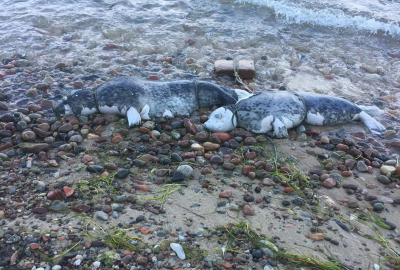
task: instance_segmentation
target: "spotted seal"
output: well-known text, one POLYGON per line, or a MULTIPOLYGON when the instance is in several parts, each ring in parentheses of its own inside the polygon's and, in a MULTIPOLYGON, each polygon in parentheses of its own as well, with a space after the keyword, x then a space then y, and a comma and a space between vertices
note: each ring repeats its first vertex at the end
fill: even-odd
POLYGON ((205 122, 204 126, 208 129, 214 132, 222 131, 227 132, 233 130, 237 125, 255 133, 270 133, 271 136, 278 138, 288 137, 288 129, 298 126, 303 122, 313 125, 334 125, 346 123, 355 120, 360 120, 374 133, 380 133, 385 131, 385 127, 364 111, 358 106, 342 98, 333 97, 326 95, 311 93, 297 93, 286 91, 264 91, 262 92, 257 92, 238 101, 235 106, 227 106, 219 108, 211 113, 209 120, 205 122))
POLYGON ((183 80, 177 81, 153 81, 145 80, 133 77, 119 77, 103 84, 96 91, 82 90, 73 91, 53 108, 54 112, 59 116, 64 114, 87 115, 97 113, 101 113, 105 114, 110 113, 123 115, 128 118, 129 127, 139 124, 143 120, 157 119, 162 117, 171 118, 178 116, 188 117, 195 110, 201 107, 209 107, 235 104, 243 95, 244 91, 225 88, 208 82, 183 80))

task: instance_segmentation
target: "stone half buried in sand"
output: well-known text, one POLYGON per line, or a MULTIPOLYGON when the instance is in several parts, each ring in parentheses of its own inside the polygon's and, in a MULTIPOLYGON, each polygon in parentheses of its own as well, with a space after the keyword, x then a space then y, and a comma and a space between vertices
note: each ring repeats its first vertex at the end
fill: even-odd
POLYGON ((18 145, 21 150, 26 153, 33 153, 38 154, 43 151, 44 152, 45 152, 49 151, 50 147, 49 144, 45 143, 20 143, 18 145))
POLYGON ((181 245, 177 243, 171 243, 170 246, 172 250, 176 252, 176 253, 179 258, 179 259, 184 260, 185 260, 186 257, 183 249, 181 245))

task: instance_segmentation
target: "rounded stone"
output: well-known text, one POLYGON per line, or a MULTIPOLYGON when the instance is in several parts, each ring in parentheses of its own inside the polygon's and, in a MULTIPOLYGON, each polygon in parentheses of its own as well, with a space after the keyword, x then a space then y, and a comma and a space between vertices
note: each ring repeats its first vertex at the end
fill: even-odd
POLYGON ((178 155, 180 154, 174 153, 172 153, 171 156, 171 161, 174 162, 182 162, 182 158, 178 155))
POLYGON ((185 179, 188 178, 192 177, 193 173, 193 168, 191 166, 187 165, 183 165, 179 166, 176 170, 176 172, 179 172, 183 174, 185 179))
POLYGON ((36 135, 33 131, 29 130, 25 130, 21 135, 23 140, 26 141, 34 141, 36 139, 36 135))
POLYGON ((69 141, 70 142, 82 143, 83 141, 83 137, 80 135, 75 135, 71 136, 71 137, 69 141))
POLYGON ((235 165, 231 163, 227 162, 223 164, 223 168, 227 170, 232 171, 235 169, 235 165))
POLYGON ((220 145, 215 143, 207 142, 206 142, 203 144, 204 150, 209 151, 214 151, 220 148, 220 145))
POLYGON ((109 217, 108 216, 105 212, 101 211, 96 212, 96 215, 95 215, 97 219, 105 221, 107 221, 109 217))
POLYGON ((380 212, 384 210, 384 205, 381 203, 375 203, 373 206, 373 210, 377 212, 380 212))
POLYGON ((268 178, 264 178, 262 182, 263 185, 268 186, 274 186, 276 185, 273 181, 272 179, 268 178))
POLYGON ((379 175, 378 180, 379 182, 383 184, 387 184, 391 183, 391 180, 389 178, 384 175, 379 175))
POLYGON ((281 202, 283 206, 287 207, 288 206, 291 204, 290 201, 286 200, 282 200, 282 202, 281 202))
POLYGON ((210 162, 213 164, 222 165, 224 162, 222 158, 219 155, 215 155, 211 157, 210 162))
POLYGON ((337 183, 336 182, 335 180, 331 178, 327 178, 327 179, 323 181, 322 185, 326 188, 330 188, 335 187, 337 183))
POLYGON ((206 142, 208 138, 208 133, 204 131, 200 131, 202 132, 198 132, 197 135, 196 133, 193 139, 196 141, 201 142, 206 142))
POLYGON ((232 191, 230 190, 224 190, 220 192, 219 197, 220 198, 230 198, 232 195, 232 191))
POLYGON ((129 170, 127 169, 121 169, 115 174, 115 178, 119 179, 123 179, 127 178, 129 174, 129 170))
POLYGON ((392 166, 386 165, 382 165, 380 169, 382 174, 386 175, 390 173, 394 173, 392 172, 396 171, 396 168, 392 166))
POLYGON ((368 171, 368 167, 365 163, 364 161, 358 161, 357 164, 357 170, 361 172, 366 172, 368 171))
POLYGON ((252 208, 248 205, 244 205, 242 208, 242 212, 244 216, 254 216, 255 214, 252 208))
POLYGON ((96 173, 100 173, 104 171, 104 167, 99 165, 90 165, 87 167, 87 171, 89 172, 96 173))

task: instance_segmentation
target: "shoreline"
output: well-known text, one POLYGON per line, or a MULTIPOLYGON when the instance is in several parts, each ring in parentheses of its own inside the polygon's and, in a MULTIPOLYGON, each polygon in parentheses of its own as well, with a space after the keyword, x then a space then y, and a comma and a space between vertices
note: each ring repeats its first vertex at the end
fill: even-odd
MULTIPOLYGON (((277 148, 278 164, 274 165, 274 149, 263 134, 257 136, 245 131, 211 137, 209 133, 203 131, 199 120, 204 111, 191 118, 199 131, 191 135, 179 119, 166 123, 161 123, 162 129, 154 133, 159 140, 155 141, 146 133, 141 133, 138 128, 126 129, 126 124, 113 115, 99 115, 85 123, 70 115, 62 122, 48 122, 49 129, 63 134, 69 128, 75 136, 72 142, 53 141, 53 148, 39 149, 47 139, 37 138, 26 154, 17 149, 10 149, 16 154, 3 162, 1 202, 2 235, 0 240, 2 261, 14 260, 16 266, 37 269, 46 265, 41 253, 48 257, 63 255, 52 261, 52 269, 93 269, 93 262, 100 262, 100 269, 104 269, 106 252, 114 264, 129 265, 128 269, 251 269, 275 269, 277 262, 280 268, 293 269, 283 257, 277 261, 269 250, 251 245, 248 240, 229 242, 220 229, 235 225, 232 229, 238 240, 247 237, 241 230, 270 238, 279 249, 313 255, 320 260, 324 260, 325 255, 309 248, 329 252, 341 263, 363 270, 384 259, 380 253, 396 256, 366 236, 375 234, 367 225, 376 226, 370 215, 385 218, 392 224, 399 224, 396 205, 400 202, 395 160, 383 161, 375 158, 381 154, 373 149, 382 145, 362 130, 366 129, 359 123, 344 124, 345 131, 336 127, 307 127, 306 134, 291 130, 289 139, 273 140, 277 148), (182 244, 188 254, 195 254, 199 261, 193 259, 179 260, 167 245, 158 251, 152 249, 155 245, 170 242, 182 244), (195 143, 203 145, 206 141, 215 148, 204 152, 190 148, 195 143), (392 171, 392 176, 384 178, 380 172, 382 164, 392 171), (118 248, 110 246, 116 241, 123 242, 127 235, 129 241, 118 248), (364 217, 366 224, 353 220, 355 215, 364 217), (334 219, 345 225, 350 231, 343 230, 334 219), (229 243, 223 255, 221 249, 225 242, 229 243), (96 237, 92 239, 83 236, 88 233, 96 237), (106 236, 118 236, 113 242, 106 236), (227 144, 227 137, 236 141, 227 144), (141 251, 133 252, 136 247, 142 247, 141 251), (188 175, 175 174, 181 170, 188 175), (385 186, 380 182, 389 181, 385 186)), ((390 248, 397 250, 400 237, 395 230, 379 228, 378 232, 387 239, 390 248)), ((158 124, 148 121, 142 125, 151 129, 158 124)), ((31 124, 32 129, 39 124, 31 124)))

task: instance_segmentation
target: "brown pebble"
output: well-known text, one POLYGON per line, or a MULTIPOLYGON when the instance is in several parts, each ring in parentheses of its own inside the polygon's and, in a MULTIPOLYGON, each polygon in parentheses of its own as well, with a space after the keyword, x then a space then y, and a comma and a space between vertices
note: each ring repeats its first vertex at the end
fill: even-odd
POLYGON ((219 197, 220 198, 230 198, 232 195, 232 191, 230 190, 224 190, 220 192, 219 197))
POLYGON ((30 243, 30 248, 31 250, 35 250, 39 249, 39 244, 37 243, 30 243))
POLYGON ((244 205, 242 208, 242 211, 243 215, 248 216, 254 216, 255 214, 252 208, 248 205, 244 205))

